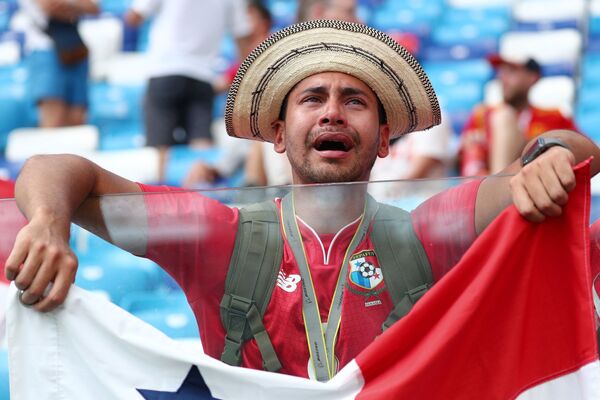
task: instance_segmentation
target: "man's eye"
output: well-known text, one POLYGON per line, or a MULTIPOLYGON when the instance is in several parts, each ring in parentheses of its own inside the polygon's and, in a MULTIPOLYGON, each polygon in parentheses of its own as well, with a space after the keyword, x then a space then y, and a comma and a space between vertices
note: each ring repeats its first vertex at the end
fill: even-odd
POLYGON ((305 102, 318 102, 321 100, 317 97, 315 96, 311 96, 306 98, 302 101, 305 102))
POLYGON ((348 104, 357 105, 363 105, 365 104, 363 100, 356 98, 352 99, 351 98, 348 102, 348 104))

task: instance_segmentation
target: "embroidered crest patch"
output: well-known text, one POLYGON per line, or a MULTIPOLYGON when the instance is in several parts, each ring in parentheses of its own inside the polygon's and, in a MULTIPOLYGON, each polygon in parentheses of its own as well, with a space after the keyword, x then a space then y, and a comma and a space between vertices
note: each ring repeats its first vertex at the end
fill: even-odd
POLYGON ((378 264, 377 258, 375 252, 372 250, 364 250, 351 256, 350 259, 349 278, 351 282, 360 287, 366 289, 373 289, 379 285, 383 281, 383 277, 381 269, 378 264))

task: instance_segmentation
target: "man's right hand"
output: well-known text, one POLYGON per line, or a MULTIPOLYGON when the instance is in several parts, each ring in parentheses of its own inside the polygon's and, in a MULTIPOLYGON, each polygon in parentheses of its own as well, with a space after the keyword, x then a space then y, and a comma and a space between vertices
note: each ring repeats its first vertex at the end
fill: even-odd
POLYGON ((50 311, 62 304, 75 277, 78 263, 77 258, 69 246, 70 222, 55 218, 49 212, 36 212, 27 226, 25 225, 17 235, 14 247, 5 264, 5 273, 8 280, 15 281, 16 287, 22 291, 21 300, 23 304, 30 305, 37 310, 45 312, 50 311))

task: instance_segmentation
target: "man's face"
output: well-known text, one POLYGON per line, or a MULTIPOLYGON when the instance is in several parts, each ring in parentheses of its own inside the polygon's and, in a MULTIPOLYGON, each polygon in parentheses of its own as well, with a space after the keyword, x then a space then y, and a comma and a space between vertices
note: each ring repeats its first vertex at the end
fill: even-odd
POLYGON ((526 101, 530 89, 537 81, 539 77, 535 72, 530 71, 523 67, 509 64, 503 64, 498 67, 498 78, 501 83, 505 102, 509 104, 514 104, 526 101))
POLYGON ((375 158, 387 156, 389 149, 389 128, 387 124, 380 124, 377 97, 367 85, 358 79, 346 74, 335 72, 327 72, 313 75, 298 83, 289 93, 285 119, 276 121, 273 125, 276 133, 275 150, 280 153, 286 152, 292 167, 294 183, 315 183, 367 181, 375 158))

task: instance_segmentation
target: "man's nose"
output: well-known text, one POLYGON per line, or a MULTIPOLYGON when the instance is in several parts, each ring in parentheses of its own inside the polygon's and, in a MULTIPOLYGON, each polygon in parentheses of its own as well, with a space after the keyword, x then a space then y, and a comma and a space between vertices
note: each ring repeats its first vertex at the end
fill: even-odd
POLYGON ((318 124, 322 126, 326 125, 345 126, 347 122, 343 105, 336 101, 328 101, 322 115, 318 124))

